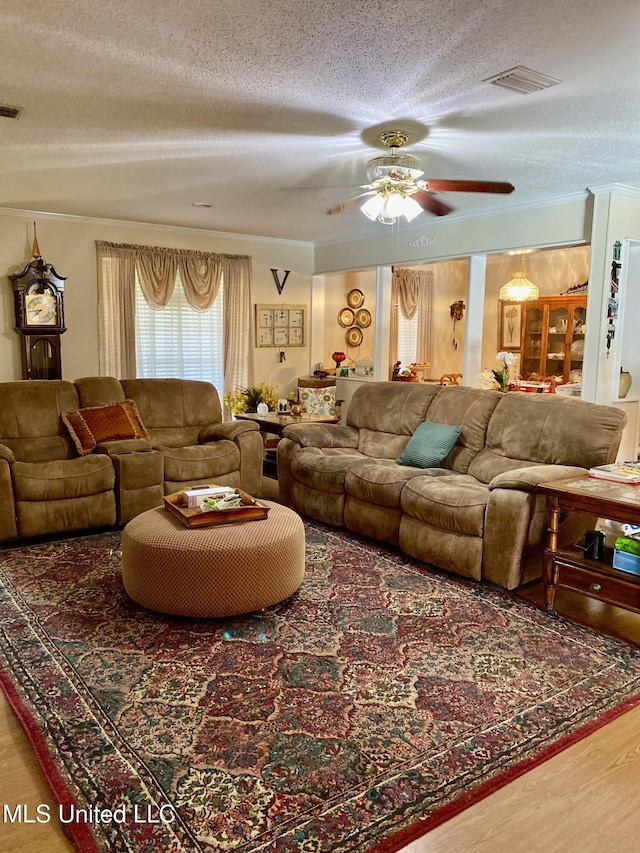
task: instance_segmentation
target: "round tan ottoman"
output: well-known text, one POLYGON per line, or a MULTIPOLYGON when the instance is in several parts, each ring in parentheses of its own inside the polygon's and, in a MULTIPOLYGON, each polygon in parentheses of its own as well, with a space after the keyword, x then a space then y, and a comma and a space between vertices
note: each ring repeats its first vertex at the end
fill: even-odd
POLYGON ((266 519, 190 529, 162 506, 140 514, 125 526, 122 536, 122 574, 125 590, 134 601, 152 610, 179 616, 212 617, 235 615, 263 609, 288 598, 298 589, 304 577, 305 539, 302 520, 293 510, 270 501, 260 501, 270 508, 266 519))

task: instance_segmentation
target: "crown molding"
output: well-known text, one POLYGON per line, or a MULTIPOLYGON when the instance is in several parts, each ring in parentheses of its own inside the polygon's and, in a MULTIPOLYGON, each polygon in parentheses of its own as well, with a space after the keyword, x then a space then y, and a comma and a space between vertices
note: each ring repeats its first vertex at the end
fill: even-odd
POLYGON ((222 232, 199 228, 190 228, 182 226, 173 226, 133 221, 104 219, 67 214, 61 214, 42 211, 31 211, 22 209, 0 208, 0 216, 10 216, 28 219, 44 219, 117 227, 144 229, 196 235, 232 240, 236 240, 271 245, 286 245, 310 249, 314 249, 314 243, 310 241, 299 241, 265 237, 229 232, 222 232))
POLYGON ((640 197, 640 187, 624 184, 615 183, 609 184, 598 185, 588 188, 589 192, 595 196, 606 194, 619 194, 637 198, 640 197))

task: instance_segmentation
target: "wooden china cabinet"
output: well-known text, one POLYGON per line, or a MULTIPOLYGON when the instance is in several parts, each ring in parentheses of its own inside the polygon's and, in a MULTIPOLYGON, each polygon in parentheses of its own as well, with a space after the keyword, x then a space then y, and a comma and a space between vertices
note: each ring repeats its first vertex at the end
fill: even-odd
POLYGON ((520 366, 522 377, 526 379, 533 374, 544 376, 555 376, 559 384, 581 380, 584 352, 584 342, 586 327, 587 295, 575 295, 542 297, 535 301, 521 303, 522 311, 520 366))

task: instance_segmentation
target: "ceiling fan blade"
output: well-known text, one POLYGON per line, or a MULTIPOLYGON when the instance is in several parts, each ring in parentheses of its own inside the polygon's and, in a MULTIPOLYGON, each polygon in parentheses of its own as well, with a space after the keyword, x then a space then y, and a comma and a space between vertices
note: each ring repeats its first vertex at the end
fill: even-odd
POLYGON ((429 190, 436 192, 458 192, 481 193, 496 193, 507 194, 512 192, 515 188, 511 183, 505 182, 482 181, 470 180, 456 180, 430 179, 425 182, 429 190))
POLYGON ((358 203, 361 199, 375 194, 375 190, 371 190, 343 202, 337 206, 328 210, 326 214, 331 215, 340 213, 358 203))
POLYGON ((414 200, 425 210, 436 216, 445 216, 454 209, 438 199, 431 193, 424 190, 420 190, 411 194, 410 198, 414 200))

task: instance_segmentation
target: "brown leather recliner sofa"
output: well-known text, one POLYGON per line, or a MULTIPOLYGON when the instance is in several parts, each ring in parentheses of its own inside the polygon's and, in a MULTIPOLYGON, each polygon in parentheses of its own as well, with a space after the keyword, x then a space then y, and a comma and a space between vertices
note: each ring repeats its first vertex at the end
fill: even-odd
MULTIPOLYGON (((561 396, 491 391, 459 386, 444 387, 411 383, 377 382, 359 386, 351 400, 344 425, 311 424, 287 426, 278 447, 280 498, 296 510, 311 517, 392 544, 414 558, 477 580, 486 579, 511 590, 540 575, 548 521, 545 498, 536 490, 540 483, 585 473, 589 467, 614 461, 627 417, 618 409, 561 396), (396 463, 415 431, 424 422, 462 427, 457 441, 441 466, 424 468, 396 463)), ((568 512, 561 525, 560 544, 576 541, 596 522, 592 517, 568 512)))
POLYGON ((65 380, 0 382, 0 541, 124 524, 140 512, 162 504, 162 497, 192 484, 212 482, 239 487, 251 494, 259 494, 263 449, 262 439, 256 424, 248 422, 222 422, 221 402, 214 386, 206 382, 177 379, 118 380, 111 377, 87 377, 72 383, 65 380), (147 436, 102 441, 81 453, 62 416, 88 408, 96 410, 132 399, 147 436))

